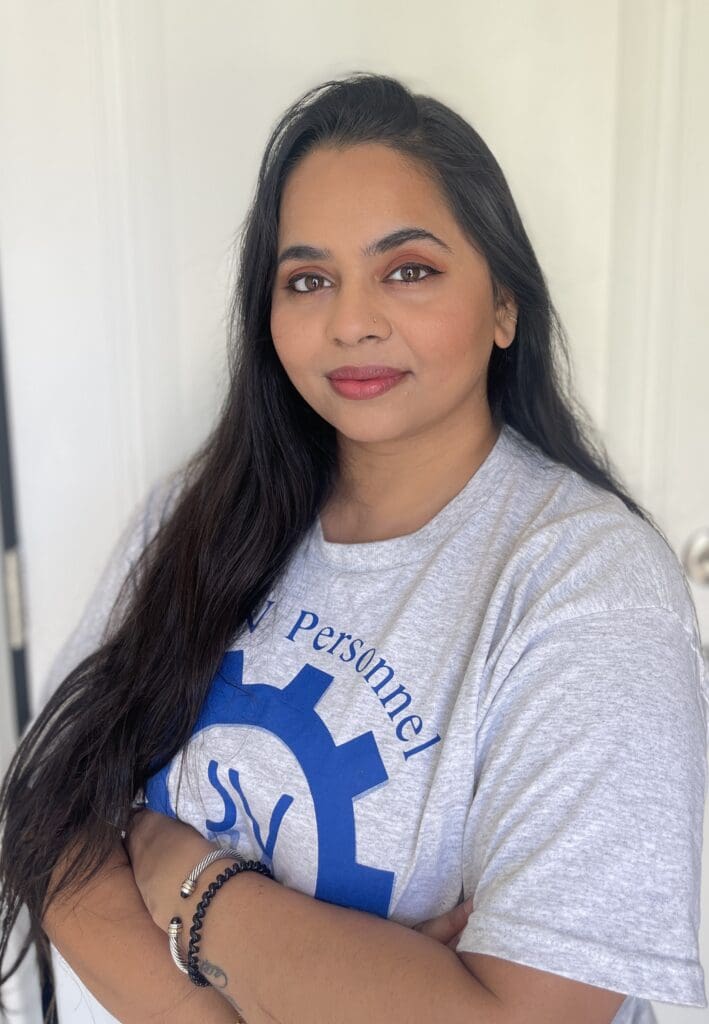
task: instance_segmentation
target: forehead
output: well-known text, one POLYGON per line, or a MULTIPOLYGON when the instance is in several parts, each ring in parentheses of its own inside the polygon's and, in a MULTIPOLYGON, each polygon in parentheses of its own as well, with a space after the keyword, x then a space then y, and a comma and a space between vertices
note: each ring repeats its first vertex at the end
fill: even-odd
POLYGON ((279 212, 279 236, 301 235, 305 231, 327 230, 335 225, 341 230, 362 228, 367 238, 371 233, 373 218, 415 223, 434 220, 438 226, 452 226, 453 220, 443 196, 422 165, 411 158, 380 144, 368 143, 348 147, 344 149, 318 148, 304 156, 290 174, 284 185, 279 212))

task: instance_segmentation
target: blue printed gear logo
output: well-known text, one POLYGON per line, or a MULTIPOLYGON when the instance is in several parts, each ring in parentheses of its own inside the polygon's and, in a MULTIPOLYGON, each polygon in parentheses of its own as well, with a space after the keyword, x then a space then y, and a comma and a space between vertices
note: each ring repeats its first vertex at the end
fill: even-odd
MULTIPOLYGON (((317 833, 317 862, 315 898, 387 917, 395 879, 394 873, 357 863, 353 801, 389 780, 371 730, 337 746, 315 708, 335 677, 307 663, 283 689, 260 683, 243 683, 243 650, 227 652, 215 677, 190 742, 204 730, 219 725, 264 730, 284 745, 298 762, 309 787, 317 833)), ((283 793, 275 803, 265 841, 242 788, 238 765, 219 763, 205 741, 199 762, 211 789, 219 794, 224 811, 222 819, 208 818, 195 827, 215 838, 221 833, 232 843, 238 842, 237 807, 224 780, 224 773, 250 819, 253 835, 261 850, 261 862, 271 865, 280 827, 295 797, 283 793)), ((145 789, 149 807, 175 817, 171 795, 179 769, 179 756, 149 780, 145 789)), ((302 856, 316 852, 305 847, 302 856)))

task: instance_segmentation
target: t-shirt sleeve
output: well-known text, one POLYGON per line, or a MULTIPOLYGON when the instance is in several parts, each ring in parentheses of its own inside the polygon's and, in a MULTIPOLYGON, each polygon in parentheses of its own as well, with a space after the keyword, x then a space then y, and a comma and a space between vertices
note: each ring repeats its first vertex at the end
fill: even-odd
POLYGON ((647 999, 693 1006, 707 1006, 698 948, 702 838, 706 777, 707 723, 703 697, 704 669, 696 640, 672 611, 651 607, 586 615, 546 627, 523 645, 520 655, 480 705, 473 797, 465 826, 463 857, 464 893, 473 896, 474 907, 456 949, 496 956, 593 985, 647 999))
POLYGON ((180 487, 180 477, 178 473, 159 479, 133 510, 116 542, 76 625, 55 656, 40 688, 39 706, 42 707, 64 679, 81 661, 100 646, 110 624, 113 609, 122 587, 144 549, 164 519, 180 487))

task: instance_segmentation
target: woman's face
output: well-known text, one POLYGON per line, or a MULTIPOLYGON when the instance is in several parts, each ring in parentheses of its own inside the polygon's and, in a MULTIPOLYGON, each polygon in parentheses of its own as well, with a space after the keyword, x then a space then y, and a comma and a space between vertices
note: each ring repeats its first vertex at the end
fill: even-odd
POLYGON ((507 347, 514 338, 514 303, 495 311, 488 264, 463 235, 439 191, 418 167, 381 144, 360 144, 341 151, 321 148, 310 152, 296 166, 285 183, 279 214, 278 259, 293 247, 307 246, 322 252, 292 253, 278 265, 272 296, 271 331, 276 351, 290 380, 308 404, 345 437, 359 443, 445 435, 445 428, 489 429, 490 415, 486 390, 486 372, 493 344, 507 347), (355 399, 336 392, 327 375, 340 366, 382 365, 407 372, 396 386, 374 397, 355 399), (375 248, 378 239, 413 228, 429 232, 441 241, 419 237, 375 248))

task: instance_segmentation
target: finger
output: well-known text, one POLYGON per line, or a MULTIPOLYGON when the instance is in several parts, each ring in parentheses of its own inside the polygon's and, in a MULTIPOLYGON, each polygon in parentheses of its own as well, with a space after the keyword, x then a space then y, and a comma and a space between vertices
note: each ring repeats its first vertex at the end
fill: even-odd
POLYGON ((470 899, 460 904, 456 905, 448 914, 443 916, 442 920, 446 920, 447 934, 443 936, 443 940, 447 941, 466 926, 472 907, 472 897, 470 899))
POLYGON ((439 942, 448 943, 452 936, 456 935, 466 925, 469 914, 468 908, 472 908, 472 899, 456 906, 448 912, 414 926, 414 930, 417 930, 439 942))
POLYGON ((421 932, 436 941, 444 943, 448 942, 452 936, 459 930, 460 924, 453 919, 452 912, 449 912, 422 923, 418 928, 421 932))
POLYGON ((470 897, 462 903, 456 906, 450 913, 451 924, 456 933, 446 944, 454 948, 467 923, 468 919, 473 908, 473 899, 470 897))

